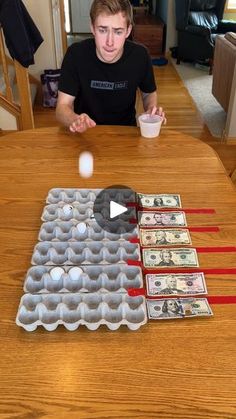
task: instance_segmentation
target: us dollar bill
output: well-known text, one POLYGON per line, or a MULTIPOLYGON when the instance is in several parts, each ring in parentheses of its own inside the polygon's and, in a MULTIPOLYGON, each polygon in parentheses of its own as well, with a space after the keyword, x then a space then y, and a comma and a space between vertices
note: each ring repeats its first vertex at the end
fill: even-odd
POLYGON ((152 249, 147 248, 142 250, 143 258, 143 263, 146 268, 160 268, 167 267, 165 268, 182 267, 197 267, 199 266, 197 254, 196 249, 190 248, 192 249, 186 248, 168 248, 152 249))
POLYGON ((165 298, 166 299, 152 300, 146 300, 149 319, 154 319, 158 320, 165 319, 176 319, 188 317, 207 316, 212 316, 213 313, 206 298, 169 298, 171 299, 165 298))
POLYGON ((196 273, 164 274, 147 274, 145 278, 146 280, 146 287, 148 296, 160 295, 188 295, 207 294, 207 289, 204 274, 199 272, 200 273, 196 273))
POLYGON ((187 229, 165 229, 154 229, 150 230, 140 229, 140 240, 142 246, 155 246, 155 247, 159 246, 182 245, 188 245, 192 244, 189 232, 187 229))
POLYGON ((141 207, 148 208, 181 208, 181 204, 180 195, 170 194, 144 194, 138 193, 138 202, 141 207))
POLYGON ((162 211, 164 212, 158 211, 139 211, 138 214, 139 225, 142 227, 156 227, 160 226, 171 227, 182 227, 187 226, 186 217, 185 218, 185 213, 181 211, 162 211))

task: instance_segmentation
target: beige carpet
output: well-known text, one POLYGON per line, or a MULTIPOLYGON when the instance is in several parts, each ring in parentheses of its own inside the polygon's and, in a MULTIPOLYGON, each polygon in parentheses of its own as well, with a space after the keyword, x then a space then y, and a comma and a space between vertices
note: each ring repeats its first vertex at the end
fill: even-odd
POLYGON ((211 133, 215 137, 221 138, 223 129, 224 129, 226 120, 226 113, 214 97, 211 92, 212 86, 212 76, 208 74, 207 69, 200 69, 195 67, 194 64, 188 63, 181 63, 180 65, 176 65, 176 60, 171 59, 172 63, 180 76, 193 99, 196 105, 211 133))

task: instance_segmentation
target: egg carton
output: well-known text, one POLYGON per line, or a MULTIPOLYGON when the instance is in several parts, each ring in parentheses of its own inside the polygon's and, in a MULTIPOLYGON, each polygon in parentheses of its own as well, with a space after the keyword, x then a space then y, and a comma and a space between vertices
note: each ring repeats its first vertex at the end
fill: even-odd
POLYGON ((79 265, 108 264, 124 263, 129 259, 137 261, 141 260, 139 245, 131 243, 127 241, 119 242, 75 242, 47 242, 40 242, 35 246, 31 262, 32 265, 79 265))
MULTIPOLYGON (((71 203, 85 204, 89 207, 92 208, 95 200, 99 194, 103 189, 84 189, 66 188, 52 188, 48 193, 46 200, 46 202, 51 204, 66 203, 73 204, 71 203)), ((125 199, 125 201, 136 202, 136 193, 128 189, 123 188, 119 189, 115 188, 113 189, 111 188, 107 194, 104 188, 102 196, 98 198, 97 203, 103 205, 110 200, 119 201, 125 199)))
POLYGON ((114 221, 109 224, 109 232, 101 228, 96 222, 92 222, 88 223, 84 232, 80 232, 80 223, 71 221, 62 222, 60 221, 47 222, 43 223, 40 229, 38 240, 41 241, 83 241, 87 242, 94 241, 119 241, 128 240, 133 237, 138 237, 138 231, 136 227, 130 232, 127 231, 126 228, 127 223, 121 220, 119 221, 114 221))
MULTIPOLYGON (((43 210, 41 218, 44 221, 65 221, 74 220, 82 222, 88 222, 92 219, 97 218, 105 219, 109 219, 110 215, 110 201, 100 205, 96 204, 96 214, 94 214, 94 207, 93 209, 94 202, 91 206, 87 204, 82 204, 75 202, 72 204, 66 204, 62 203, 46 205, 43 210)), ((136 209, 131 207, 130 207, 128 212, 122 214, 122 219, 127 222, 132 218, 136 218, 136 209)))
POLYGON ((67 294, 25 294, 21 299, 16 319, 16 324, 22 327, 27 331, 34 331, 38 326, 42 326, 48 331, 52 331, 56 329, 58 325, 64 325, 67 330, 72 331, 76 330, 79 326, 84 325, 90 330, 96 330, 101 325, 105 325, 112 331, 117 330, 121 325, 125 325, 131 330, 136 330, 147 322, 147 311, 144 296, 130 297, 126 294, 111 293, 107 294, 98 293, 84 294, 76 293, 72 294, 67 294))
POLYGON ((24 292, 33 294, 37 293, 88 292, 124 292, 131 288, 143 288, 143 280, 141 268, 136 266, 121 265, 90 266, 76 267, 78 266, 70 267, 66 266, 60 267, 34 266, 29 269, 26 275, 24 286, 24 292))

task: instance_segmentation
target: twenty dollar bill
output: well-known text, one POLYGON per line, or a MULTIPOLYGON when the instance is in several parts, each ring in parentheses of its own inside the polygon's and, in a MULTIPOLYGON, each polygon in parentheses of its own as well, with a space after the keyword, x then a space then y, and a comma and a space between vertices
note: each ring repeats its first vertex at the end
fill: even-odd
POLYGON ((183 248, 153 249, 146 248, 142 250, 143 256, 143 263, 146 268, 150 268, 155 267, 153 268, 174 267, 197 267, 199 266, 196 249, 183 248))

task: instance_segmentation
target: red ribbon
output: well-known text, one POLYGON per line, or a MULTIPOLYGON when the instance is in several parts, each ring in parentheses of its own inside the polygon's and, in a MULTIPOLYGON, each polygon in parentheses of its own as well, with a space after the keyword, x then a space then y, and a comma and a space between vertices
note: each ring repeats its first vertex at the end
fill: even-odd
POLYGON ((227 274, 231 275, 236 274, 236 268, 171 268, 167 270, 168 269, 151 269, 143 268, 143 274, 159 274, 180 273, 193 273, 202 272, 206 274, 221 275, 227 274))
MULTIPOLYGON (((176 296, 162 296, 148 297, 148 298, 156 300, 166 298, 170 299, 171 298, 207 298, 209 304, 236 304, 236 296, 228 295, 230 296, 208 296, 204 295, 192 296, 185 296, 187 295, 182 296, 178 296, 174 295, 176 296)), ((143 296, 147 297, 146 292, 144 288, 134 289, 136 288, 132 288, 128 290, 128 295, 132 297, 139 296, 143 296)))
POLYGON ((141 226, 139 227, 144 230, 167 229, 184 229, 188 230, 192 232, 219 232, 220 230, 220 228, 216 226, 204 226, 197 227, 199 226, 192 227, 182 226, 184 227, 174 226, 161 226, 157 225, 159 226, 141 226))
POLYGON ((217 253, 232 252, 236 252, 236 246, 223 246, 221 247, 198 247, 194 248, 196 249, 198 253, 217 253))
POLYGON ((138 207, 138 210, 146 212, 146 211, 161 212, 167 212, 172 211, 176 212, 180 211, 191 214, 191 213, 202 214, 214 214, 216 213, 215 209, 209 208, 195 208, 197 209, 191 208, 185 208, 187 209, 181 208, 152 208, 138 207))

